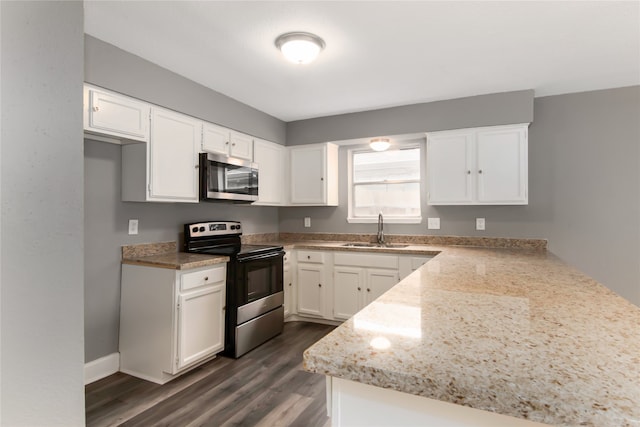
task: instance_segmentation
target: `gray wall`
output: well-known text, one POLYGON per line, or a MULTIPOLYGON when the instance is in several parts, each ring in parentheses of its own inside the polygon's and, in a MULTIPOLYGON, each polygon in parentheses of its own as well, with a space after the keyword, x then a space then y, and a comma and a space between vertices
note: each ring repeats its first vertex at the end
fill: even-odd
POLYGON ((533 90, 511 92, 478 96, 375 110, 289 122, 287 126, 287 145, 295 145, 371 137, 453 129, 505 124, 526 123, 533 121, 533 90))
POLYGON ((91 36, 85 34, 85 81, 109 89, 161 106, 255 136, 285 145, 286 131, 286 124, 278 119, 158 66, 150 62, 91 36))
MULTIPOLYGON (((388 234, 414 234, 548 238, 550 250, 572 265, 593 277, 636 304, 640 306, 640 124, 640 87, 634 87, 540 98, 533 101, 535 117, 529 131, 529 205, 523 206, 429 206, 422 200, 423 222, 418 225, 386 224, 385 229, 388 234), (427 230, 426 217, 441 217, 441 230, 427 230), (487 230, 483 232, 475 230, 475 217, 486 217, 487 230)), ((340 201, 338 207, 286 208, 280 210, 280 232, 347 232, 374 233, 376 227, 372 224, 347 224, 347 147, 340 147, 340 201), (312 228, 303 228, 303 219, 311 216, 312 228)), ((308 134, 313 136, 308 142, 351 139, 357 134, 350 126, 351 120, 357 132, 366 132, 367 121, 376 132, 367 135, 402 133, 397 127, 383 125, 407 119, 395 115, 404 113, 404 109, 388 109, 386 116, 364 113, 296 122, 295 135, 306 135, 304 124, 311 126, 308 134)), ((432 116, 439 117, 441 121, 456 124, 455 119, 447 116, 462 111, 470 112, 469 108, 440 110, 434 105, 429 107, 432 116)), ((507 111, 508 103, 501 107, 493 97, 487 106, 477 105, 479 114, 486 118, 486 110, 507 111)), ((406 126, 411 133, 424 124, 421 117, 406 126)), ((519 114, 513 122, 521 122, 525 115, 519 114)))
MULTIPOLYGON (((186 204, 121 202, 121 148, 117 145, 85 140, 85 302, 85 360, 88 362, 118 351, 120 295, 120 274, 121 246, 130 244, 178 240, 183 223, 204 220, 242 220, 246 234, 278 232, 278 208, 219 204, 186 204), (139 219, 139 235, 128 236, 128 219, 139 219)), ((129 53, 87 35, 85 41, 85 81, 159 105, 270 140, 285 144, 285 123, 155 65, 129 53)))
POLYGON ((1 27, 2 96, 1 101, 1 235, 1 407, 0 424, 7 426, 84 426, 83 335, 83 179, 82 116, 78 107, 82 97, 83 59, 83 2, 15 2, 1 1, 0 5, 1 27))

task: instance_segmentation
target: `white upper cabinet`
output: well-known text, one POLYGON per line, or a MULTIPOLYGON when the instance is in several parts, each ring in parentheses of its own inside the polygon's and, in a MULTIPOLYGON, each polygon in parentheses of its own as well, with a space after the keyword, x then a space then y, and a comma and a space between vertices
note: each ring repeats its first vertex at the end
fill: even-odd
POLYGON ((294 146, 289 149, 290 161, 290 199, 291 205, 338 206, 338 146, 330 143, 301 146, 294 146))
POLYGON ((150 141, 145 144, 130 144, 122 146, 123 171, 122 192, 123 201, 195 202, 199 202, 198 192, 198 151, 201 133, 201 122, 191 117, 160 108, 153 108, 152 112, 150 141))
POLYGON ((122 139, 147 142, 149 138, 150 105, 125 96, 88 85, 84 85, 83 105, 84 129, 89 134, 107 135, 122 139))
POLYGON ((202 146, 203 151, 239 158, 253 161, 253 139, 251 136, 225 128, 220 126, 205 122, 203 127, 202 146))
POLYGON ((286 188, 285 184, 286 148, 282 145, 259 139, 255 139, 253 148, 254 162, 258 164, 259 172, 259 197, 257 202, 253 203, 255 205, 269 205, 276 206, 283 205, 285 201, 286 188))
POLYGON ((528 203, 528 124, 466 129, 427 133, 427 173, 428 203, 432 205, 474 205, 478 204, 497 205, 515 205, 528 203))

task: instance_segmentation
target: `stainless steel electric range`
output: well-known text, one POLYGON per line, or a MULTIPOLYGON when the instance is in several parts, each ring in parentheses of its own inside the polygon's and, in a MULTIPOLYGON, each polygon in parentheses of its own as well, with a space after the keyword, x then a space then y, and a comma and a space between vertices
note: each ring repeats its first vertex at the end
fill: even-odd
POLYGON ((282 332, 284 322, 283 263, 284 250, 282 246, 270 245, 241 245, 242 226, 240 222, 232 221, 210 221, 184 225, 185 252, 218 255, 226 255, 231 258, 227 270, 225 344, 224 355, 237 358, 282 332))

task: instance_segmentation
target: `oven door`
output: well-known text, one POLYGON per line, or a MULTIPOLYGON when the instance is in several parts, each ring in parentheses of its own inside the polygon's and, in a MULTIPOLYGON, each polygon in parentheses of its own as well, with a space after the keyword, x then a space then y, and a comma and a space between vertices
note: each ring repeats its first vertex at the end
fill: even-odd
POLYGON ((200 153, 200 196, 201 200, 210 201, 218 200, 240 202, 251 202, 258 200, 258 169, 257 164, 239 159, 215 155, 210 153, 200 153))
POLYGON ((238 271, 236 277, 235 289, 238 305, 240 306, 254 302, 278 293, 283 291, 283 263, 284 251, 278 251, 254 256, 247 256, 237 260, 238 271))

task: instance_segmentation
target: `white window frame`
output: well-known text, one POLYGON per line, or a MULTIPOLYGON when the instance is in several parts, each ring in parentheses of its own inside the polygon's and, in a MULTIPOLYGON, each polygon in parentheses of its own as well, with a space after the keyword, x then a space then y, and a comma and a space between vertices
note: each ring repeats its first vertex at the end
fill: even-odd
MULTIPOLYGON (((358 153, 373 152, 375 151, 369 148, 354 148, 348 150, 348 157, 347 161, 348 165, 348 212, 347 223, 377 223, 378 217, 353 217, 353 195, 354 191, 353 172, 353 161, 354 155, 358 153)), ((422 221, 422 176, 424 175, 422 159, 423 149, 420 144, 408 144, 397 148, 400 149, 419 149, 420 178, 417 180, 409 180, 401 182, 418 182, 420 189, 419 193, 420 201, 420 216, 410 217, 384 216, 384 223, 411 224, 420 224, 422 221)))

